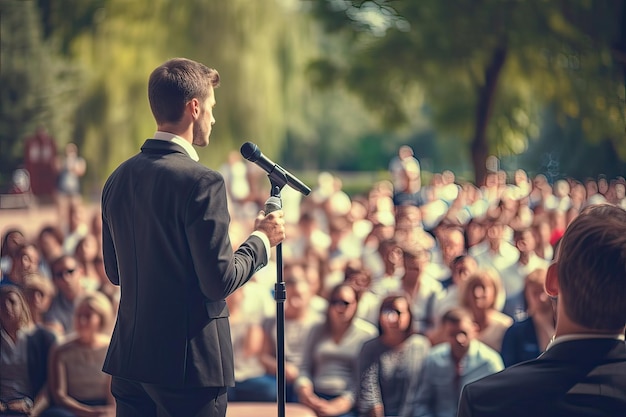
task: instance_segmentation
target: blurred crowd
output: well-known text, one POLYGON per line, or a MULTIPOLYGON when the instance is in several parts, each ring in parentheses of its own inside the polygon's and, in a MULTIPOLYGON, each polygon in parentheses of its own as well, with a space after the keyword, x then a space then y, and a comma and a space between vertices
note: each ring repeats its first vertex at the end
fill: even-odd
MULTIPOLYGON (((343 189, 340 177, 322 171, 307 198, 286 187, 281 194, 288 236, 281 246, 282 264, 271 264, 256 273, 249 283, 228 297, 235 361, 236 386, 229 390, 229 401, 276 401, 276 321, 284 319, 286 400, 305 404, 320 416, 455 416, 460 391, 465 384, 516 363, 536 357, 545 350, 554 332, 554 305, 543 289, 547 267, 567 226, 586 205, 607 202, 626 208, 625 178, 561 178, 551 184, 543 174, 530 178, 525 171, 489 171, 483 185, 458 181, 450 170, 432 174, 427 183, 422 181, 420 163, 409 146, 402 146, 389 165, 390 180, 375 182, 365 194, 349 196, 343 189), (284 318, 277 317, 275 293, 279 271, 285 286, 284 318)), ((2 225, 0 300, 1 347, 0 356, 0 414, 56 416, 114 415, 109 376, 101 371, 121 291, 110 283, 103 268, 100 213, 87 210, 74 185, 57 223, 43 225, 36 236, 27 236, 23 224, 2 225)), ((233 153, 220 169, 226 183, 232 220, 230 238, 235 249, 252 230, 255 217, 269 195, 269 182, 262 171, 233 153)))

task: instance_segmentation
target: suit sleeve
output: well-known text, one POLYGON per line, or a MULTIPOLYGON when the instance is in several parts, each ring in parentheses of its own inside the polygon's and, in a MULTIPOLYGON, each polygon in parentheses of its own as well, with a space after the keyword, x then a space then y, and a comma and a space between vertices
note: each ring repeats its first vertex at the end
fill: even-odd
POLYGON ((261 238, 257 236, 251 236, 233 253, 229 235, 230 216, 228 211, 226 191, 222 176, 217 172, 209 171, 199 179, 191 194, 187 205, 185 231, 196 273, 200 280, 199 284, 204 295, 210 300, 215 301, 223 299, 240 287, 257 271, 267 264, 268 260, 264 244, 261 238))
MULTIPOLYGON (((120 285, 117 257, 111 233, 108 221, 106 219, 103 210, 102 217, 102 245, 104 265, 106 274, 110 282, 116 285, 120 285)), ((102 205, 104 208, 104 201, 102 205)))

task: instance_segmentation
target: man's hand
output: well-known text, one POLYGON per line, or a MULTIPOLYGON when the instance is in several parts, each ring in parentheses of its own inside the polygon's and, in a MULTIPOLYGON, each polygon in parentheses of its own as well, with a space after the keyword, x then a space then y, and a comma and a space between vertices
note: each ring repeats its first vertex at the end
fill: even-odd
POLYGON ((285 229, 284 212, 281 210, 276 210, 267 215, 262 211, 260 211, 255 221, 255 230, 266 234, 270 242, 270 246, 273 247, 284 240, 285 236, 285 229))

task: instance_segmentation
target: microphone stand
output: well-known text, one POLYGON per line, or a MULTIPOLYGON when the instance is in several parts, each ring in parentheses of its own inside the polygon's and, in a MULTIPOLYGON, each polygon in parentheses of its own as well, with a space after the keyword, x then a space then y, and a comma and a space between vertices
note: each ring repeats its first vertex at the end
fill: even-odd
MULTIPOLYGON (((285 330, 284 303, 286 299, 286 289, 283 277, 282 242, 276 246, 276 255, 277 277, 274 292, 274 298, 276 302, 276 328, 277 338, 276 342, 277 380, 277 395, 278 417, 285 417, 286 410, 285 359, 285 330)), ((282 208, 282 202, 280 194, 281 190, 287 183, 287 179, 284 173, 274 170, 267 176, 269 176, 272 189, 270 198, 266 202, 264 211, 266 215, 271 212, 282 208)))

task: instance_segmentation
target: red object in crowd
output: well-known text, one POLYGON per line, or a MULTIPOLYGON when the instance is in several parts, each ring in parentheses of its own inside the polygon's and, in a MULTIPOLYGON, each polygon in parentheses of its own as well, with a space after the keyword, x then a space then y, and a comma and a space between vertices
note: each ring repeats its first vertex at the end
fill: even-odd
POLYGON ((554 229, 551 234, 550 239, 550 244, 554 247, 559 240, 560 240, 563 235, 565 231, 564 229, 554 229))
POLYGON ((34 135, 27 138, 24 148, 24 165, 30 176, 30 180, 31 190, 33 194, 38 196, 47 195, 53 195, 57 187, 57 178, 58 174, 56 165, 57 153, 57 147, 54 138, 47 134, 44 129, 40 127, 34 135))

